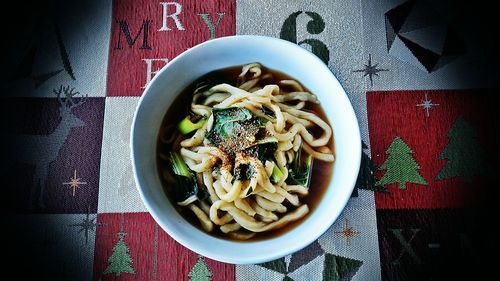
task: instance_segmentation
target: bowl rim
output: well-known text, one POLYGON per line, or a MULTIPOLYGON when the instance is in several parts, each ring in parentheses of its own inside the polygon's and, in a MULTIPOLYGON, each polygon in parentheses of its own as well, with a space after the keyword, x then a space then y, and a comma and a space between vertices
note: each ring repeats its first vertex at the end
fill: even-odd
MULTIPOLYGON (((266 40, 275 41, 275 43, 287 45, 291 48, 300 49, 307 59, 314 60, 322 66, 320 71, 328 73, 338 84, 342 91, 339 95, 349 103, 348 113, 356 125, 353 129, 352 133, 356 136, 354 149, 356 154, 353 160, 356 168, 355 175, 359 173, 361 161, 361 137, 358 120, 354 112, 353 106, 348 97, 345 89, 337 78, 323 61, 315 55, 298 45, 288 41, 274 37, 255 35, 233 35, 209 40, 196 45, 180 54, 166 64, 151 80, 143 91, 136 107, 132 121, 130 136, 130 154, 134 179, 141 199, 148 211, 155 221, 169 236, 182 245, 192 251, 217 261, 235 264, 253 264, 271 261, 301 250, 316 240, 329 229, 338 218, 345 208, 349 200, 355 185, 356 178, 350 186, 344 186, 348 191, 341 202, 342 207, 338 209, 337 213, 332 213, 327 223, 321 224, 313 234, 307 236, 310 238, 297 242, 296 244, 276 253, 264 255, 257 255, 249 257, 240 255, 239 258, 230 257, 212 252, 203 248, 195 247, 186 239, 172 230, 166 222, 161 219, 147 198, 142 187, 142 180, 138 177, 137 160, 134 149, 137 120, 142 105, 151 88, 167 69, 171 65, 185 57, 190 55, 194 50, 224 41, 245 40, 266 40)), ((229 241, 235 243, 257 243, 262 240, 246 242, 229 241)), ((278 240, 280 236, 273 238, 278 240)))

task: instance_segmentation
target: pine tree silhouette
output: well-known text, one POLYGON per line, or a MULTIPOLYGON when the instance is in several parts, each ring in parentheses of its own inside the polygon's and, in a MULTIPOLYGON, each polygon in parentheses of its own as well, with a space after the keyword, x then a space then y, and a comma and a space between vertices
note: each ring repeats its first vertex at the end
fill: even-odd
POLYGON ((130 273, 135 274, 135 272, 131 265, 134 263, 129 253, 129 247, 125 244, 124 240, 125 232, 119 232, 118 234, 119 240, 114 247, 112 255, 108 259, 109 264, 103 274, 115 273, 116 276, 120 276, 122 272, 123 273, 130 273))
POLYGON ((380 170, 386 170, 384 175, 377 183, 377 185, 385 185, 393 183, 398 183, 400 189, 406 189, 406 182, 427 185, 426 181, 419 173, 420 166, 418 164, 412 157, 413 152, 403 140, 397 135, 385 153, 389 155, 380 168, 380 170))
POLYGON ((210 281, 211 279, 211 273, 206 264, 203 257, 204 256, 198 255, 198 259, 196 263, 190 271, 188 275, 190 281, 210 281))
POLYGON ((487 170, 485 163, 486 156, 485 152, 481 148, 478 142, 476 133, 463 117, 459 117, 453 124, 448 133, 449 142, 440 154, 439 159, 444 160, 444 159, 448 160, 446 164, 439 173, 436 178, 436 180, 446 179, 458 176, 462 176, 465 182, 471 183, 473 177, 477 175, 483 175, 487 170))

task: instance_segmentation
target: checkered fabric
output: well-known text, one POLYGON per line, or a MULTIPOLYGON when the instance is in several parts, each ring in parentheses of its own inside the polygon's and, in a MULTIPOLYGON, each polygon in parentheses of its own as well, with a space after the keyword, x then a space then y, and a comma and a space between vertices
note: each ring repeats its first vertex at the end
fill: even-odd
MULTIPOLYGON (((290 1, 286 0, 170 0, 160 1, 104 0, 70 2, 58 1, 45 11, 4 66, 14 71, 3 79, 1 110, 7 117, 1 122, 5 127, 1 176, 8 195, 3 205, 9 215, 4 232, 11 235, 12 261, 17 277, 25 270, 42 280, 316 280, 476 280, 488 263, 482 252, 492 234, 484 218, 484 204, 489 201, 489 188, 494 187, 493 173, 498 167, 498 122, 493 95, 498 84, 498 64, 476 33, 483 21, 471 20, 464 24, 458 20, 466 15, 447 1, 403 0, 290 1), (181 246, 157 225, 140 199, 132 173, 129 144, 132 117, 144 88, 159 70, 180 53, 206 40, 237 34, 253 34, 281 38, 298 44, 321 58, 344 86, 358 118, 363 144, 362 165, 354 193, 342 214, 327 232, 305 249, 271 262, 253 265, 224 264, 199 255, 181 246), (67 103, 71 95, 74 103, 67 103)), ((470 9, 472 19, 477 9, 470 9)))

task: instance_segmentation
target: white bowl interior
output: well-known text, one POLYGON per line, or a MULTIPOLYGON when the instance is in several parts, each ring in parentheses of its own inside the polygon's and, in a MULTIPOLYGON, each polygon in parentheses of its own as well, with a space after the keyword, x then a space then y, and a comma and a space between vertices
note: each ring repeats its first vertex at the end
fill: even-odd
POLYGON ((159 72, 147 87, 141 99, 134 119, 131 140, 132 161, 137 185, 142 198, 153 217, 164 230, 177 241, 188 248, 200 254, 219 261, 238 264, 259 263, 272 260, 299 250, 311 243, 327 230, 339 215, 348 201, 357 177, 360 162, 361 150, 359 127, 351 105, 341 85, 325 65, 316 56, 296 45, 279 39, 256 36, 234 36, 212 40, 199 45, 178 56, 159 72), (157 170, 156 155, 157 136, 164 115, 176 96, 194 80, 211 71, 227 67, 246 64, 253 62, 258 62, 269 68, 283 72, 295 78, 318 97, 330 123, 333 127, 336 156, 332 178, 327 190, 315 211, 302 223, 290 231, 276 238, 252 242, 237 242, 215 238, 199 230, 183 219, 174 208, 164 193, 157 170))

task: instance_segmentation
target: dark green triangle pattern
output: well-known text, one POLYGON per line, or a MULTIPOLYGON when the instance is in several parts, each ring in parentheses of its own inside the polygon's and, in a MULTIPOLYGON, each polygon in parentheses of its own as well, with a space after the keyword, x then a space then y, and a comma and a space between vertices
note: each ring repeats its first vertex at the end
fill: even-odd
POLYGON ((351 280, 363 263, 362 261, 352 259, 333 255, 327 253, 325 256, 323 274, 323 281, 346 281, 351 280))
POLYGON ((265 268, 281 273, 286 274, 287 272, 287 268, 286 263, 284 258, 281 258, 276 260, 260 264, 259 265, 265 268))

